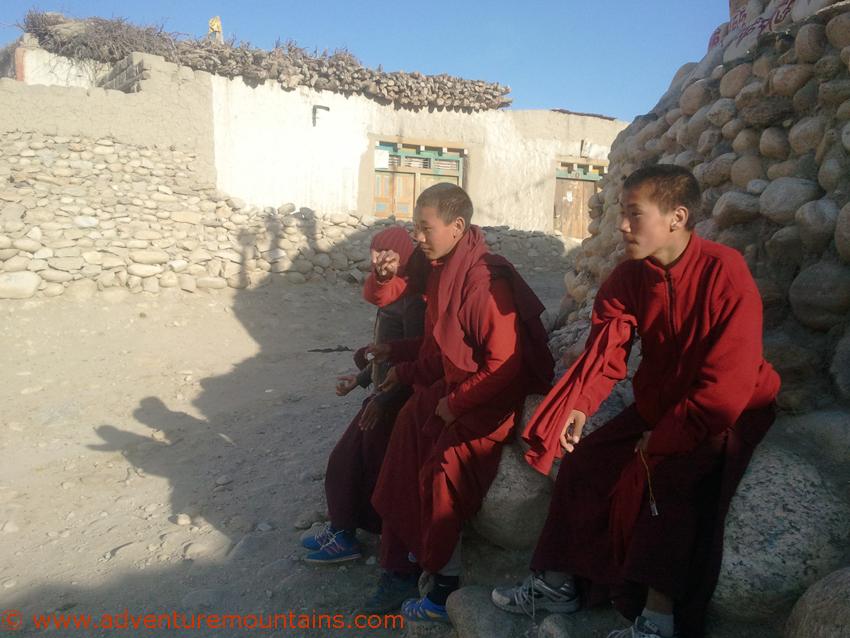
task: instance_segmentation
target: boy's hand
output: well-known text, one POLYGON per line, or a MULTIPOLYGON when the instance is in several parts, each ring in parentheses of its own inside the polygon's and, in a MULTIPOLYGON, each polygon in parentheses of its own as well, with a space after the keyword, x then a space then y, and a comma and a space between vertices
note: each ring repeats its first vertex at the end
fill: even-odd
POLYGON ((568 418, 561 434, 559 438, 561 447, 570 453, 575 449, 574 445, 579 442, 583 428, 585 424, 587 416, 583 412, 576 410, 572 410, 568 418))
POLYGON ((390 346, 387 344, 370 344, 366 346, 366 357, 368 361, 376 363, 381 363, 385 361, 389 355, 391 350, 390 346))
POLYGON ((345 396, 353 390, 357 385, 357 377, 354 375, 346 375, 338 378, 336 389, 336 394, 339 396, 345 396))
POLYGON ((383 414, 383 408, 373 398, 367 405, 360 419, 359 426, 362 431, 365 431, 373 429, 383 414))
POLYGON ((635 453, 642 451, 646 454, 649 441, 652 431, 647 431, 643 433, 643 434, 641 439, 637 442, 635 449, 635 453))
POLYGON ((391 368, 388 373, 384 381, 380 386, 380 389, 385 392, 390 390, 398 386, 401 382, 398 378, 396 373, 395 368, 391 368))
POLYGON ((400 258, 399 254, 391 250, 381 251, 371 250, 371 263, 374 271, 377 278, 382 281, 390 279, 397 273, 400 263, 400 258))
POLYGON ((435 414, 445 422, 446 426, 450 426, 456 419, 448 407, 448 397, 442 397, 438 403, 435 414))

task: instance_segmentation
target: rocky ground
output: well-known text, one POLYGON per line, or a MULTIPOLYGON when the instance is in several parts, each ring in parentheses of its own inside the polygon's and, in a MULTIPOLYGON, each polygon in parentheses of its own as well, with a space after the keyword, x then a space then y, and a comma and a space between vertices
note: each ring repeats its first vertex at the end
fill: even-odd
MULTIPOLYGON (((366 538, 367 560, 319 570, 301 563, 300 528, 325 518, 323 479, 327 454, 358 409, 362 390, 340 399, 333 391, 335 376, 352 371, 351 351, 369 341, 374 313, 353 284, 317 286, 270 286, 262 289, 191 294, 173 290, 155 297, 114 289, 84 303, 60 299, 0 301, 1 384, 4 389, 0 477, 0 613, 12 608, 24 617, 17 635, 37 635, 32 614, 88 614, 98 624, 103 614, 251 614, 342 614, 346 626, 354 620, 353 612, 378 575, 378 538, 366 538)), ((562 272, 531 272, 526 277, 549 308, 557 308, 563 289, 562 272)), ((74 630, 73 635, 108 635, 111 629, 74 630)), ((204 637, 233 635, 231 630, 204 629, 204 637)), ((339 635, 369 633, 346 628, 325 632, 339 635)), ((71 630, 54 628, 47 633, 64 636, 71 630)))

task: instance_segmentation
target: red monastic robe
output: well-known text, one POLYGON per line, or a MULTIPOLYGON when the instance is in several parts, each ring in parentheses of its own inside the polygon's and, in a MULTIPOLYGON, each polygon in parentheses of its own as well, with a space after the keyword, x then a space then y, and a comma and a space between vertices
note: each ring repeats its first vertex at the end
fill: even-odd
POLYGON ((634 377, 635 405, 582 440, 562 462, 546 523, 532 561, 532 569, 572 573, 589 583, 589 604, 609 598, 631 619, 640 613, 649 586, 676 600, 677 623, 687 636, 701 636, 706 608, 719 574, 724 516, 754 449, 772 423, 779 377, 762 356, 762 305, 757 288, 740 253, 693 235, 682 257, 667 270, 648 259, 623 262, 601 286, 596 297, 587 352, 552 391, 528 425, 524 436, 532 448, 527 458, 538 470, 548 471, 565 417, 573 408, 592 415, 617 382, 624 377, 634 327, 642 342, 642 361, 634 377), (639 438, 647 430, 652 430, 646 458, 658 515, 651 513, 647 487, 647 468, 633 449, 639 438))
MULTIPOLYGON (((336 528, 353 529, 360 528, 375 533, 381 532, 381 521, 371 504, 371 499, 394 424, 399 411, 412 393, 409 387, 399 386, 392 391, 383 393, 376 388, 374 393, 363 401, 361 408, 347 428, 329 456, 325 481, 325 486, 330 522, 336 528), (367 406, 372 400, 382 407, 382 413, 372 429, 364 431, 360 428, 360 420, 367 406)), ((389 340, 421 337, 423 330, 423 302, 408 295, 402 300, 399 295, 385 294, 379 299, 366 298, 379 308, 376 319, 374 343, 384 343, 389 340)), ((371 243, 371 250, 393 250, 400 255, 400 273, 404 272, 414 247, 412 237, 403 227, 393 227, 376 234, 371 243)), ((366 388, 372 380, 377 385, 385 379, 385 371, 367 362, 364 347, 355 354, 355 362, 362 371, 357 380, 366 388)), ((373 273, 367 281, 375 279, 373 273)))
MULTIPOLYGON (((546 392, 550 387, 554 365, 539 316, 544 307, 508 261, 488 253, 480 230, 472 225, 453 252, 442 262, 432 262, 427 282, 426 335, 420 344, 393 344, 392 360, 409 359, 415 352, 417 360, 395 366, 399 379, 414 386, 415 392, 398 416, 372 502, 383 519, 382 566, 403 572, 410 567, 405 558, 409 550, 428 573, 436 573, 447 563, 457 543, 463 522, 477 512, 496 474, 503 444, 510 439, 516 415, 529 392, 546 392), (441 398, 448 397, 448 407, 457 419, 448 427, 434 412, 441 398)), ((410 280, 406 285, 416 287, 417 282, 410 280)), ((405 286, 396 281, 387 286, 405 286)))

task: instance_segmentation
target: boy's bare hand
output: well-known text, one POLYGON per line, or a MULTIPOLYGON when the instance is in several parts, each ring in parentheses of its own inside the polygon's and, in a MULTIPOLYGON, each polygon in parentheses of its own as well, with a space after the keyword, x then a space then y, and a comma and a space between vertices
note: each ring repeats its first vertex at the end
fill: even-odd
POLYGON ((561 447, 570 453, 575 449, 574 445, 579 442, 584 425, 587 417, 585 413, 577 410, 572 410, 570 414, 559 438, 561 447))
POLYGON ((391 250, 381 251, 371 250, 371 263, 376 276, 380 280, 387 280, 391 278, 397 273, 400 263, 400 258, 399 254, 391 250))
POLYGON ((646 454, 649 441, 652 431, 647 431, 643 433, 643 434, 641 439, 636 443, 635 452, 643 451, 646 454))
POLYGON ((435 410, 435 415, 441 418, 445 422, 446 426, 449 426, 457 419, 450 410, 448 406, 448 397, 444 397, 440 399, 435 410))
POLYGON ((380 389, 385 392, 390 390, 398 386, 401 382, 398 378, 396 373, 395 368, 391 368, 388 373, 383 383, 381 384, 380 389))
POLYGON ((370 344, 366 346, 366 357, 370 362, 381 363, 385 361, 389 355, 391 350, 390 346, 387 344, 370 344))
POLYGON ((367 405, 360 419, 359 426, 362 431, 367 431, 373 429, 383 414, 383 408, 373 398, 367 405))
POLYGON ((357 379, 355 375, 346 375, 338 378, 336 389, 336 394, 339 396, 345 396, 353 390, 357 385, 357 379))

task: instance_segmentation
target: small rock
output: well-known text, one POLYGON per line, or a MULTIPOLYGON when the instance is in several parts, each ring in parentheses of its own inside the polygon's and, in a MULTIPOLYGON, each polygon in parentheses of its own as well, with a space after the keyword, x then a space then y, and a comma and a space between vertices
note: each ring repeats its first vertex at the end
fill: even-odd
POLYGON ((189 526, 192 522, 191 517, 185 514, 179 514, 176 521, 178 526, 189 526))
POLYGON ((228 475, 220 475, 215 481, 216 485, 222 486, 227 485, 231 483, 233 479, 228 475))
POLYGON ((273 526, 268 523, 264 522, 257 524, 257 530, 261 532, 267 532, 272 531, 273 527, 273 526))
POLYGON ((8 272, 0 274, 0 299, 27 299, 32 297, 37 291, 42 282, 41 278, 37 273, 26 271, 19 272, 8 272))
POLYGON ((16 523, 12 521, 7 521, 0 529, 3 533, 14 533, 20 531, 20 527, 16 523))

